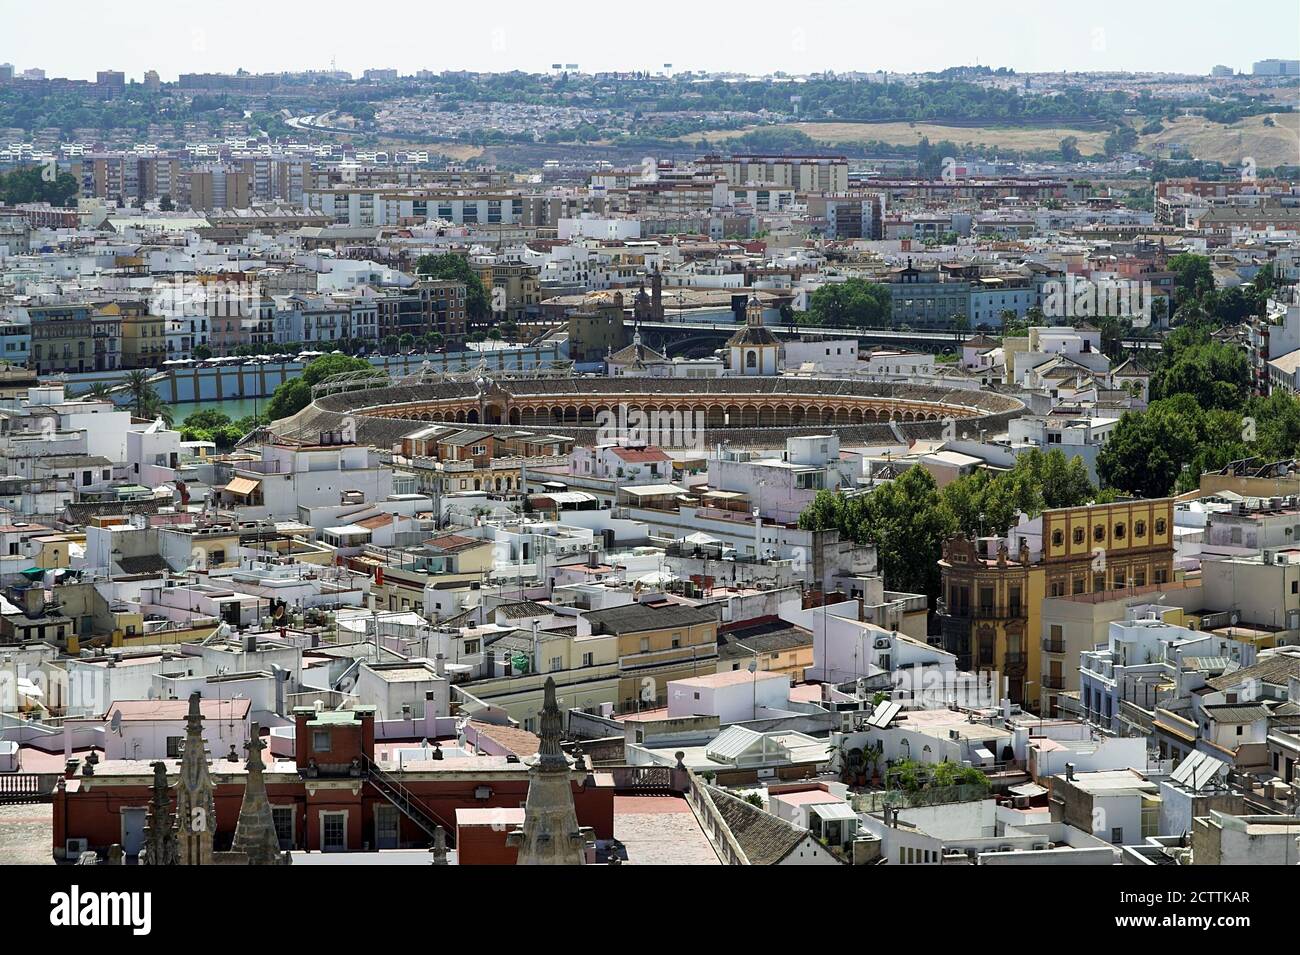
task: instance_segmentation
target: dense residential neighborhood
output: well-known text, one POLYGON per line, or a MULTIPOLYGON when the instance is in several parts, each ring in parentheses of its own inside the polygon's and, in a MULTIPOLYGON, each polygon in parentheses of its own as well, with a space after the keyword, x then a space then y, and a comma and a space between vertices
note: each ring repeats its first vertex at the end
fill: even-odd
POLYGON ((1255 61, 1194 71, 950 69, 674 69, 520 71, 392 68, 283 70, 89 68, 95 80, 47 75, 39 42, 0 68, 0 863, 70 866, 694 865, 1214 867, 1300 864, 1300 64, 1282 37, 1254 36, 1255 61), (886 128, 910 122, 970 137, 892 141, 886 128), (1025 141, 980 138, 1010 129, 1053 133, 1025 141))

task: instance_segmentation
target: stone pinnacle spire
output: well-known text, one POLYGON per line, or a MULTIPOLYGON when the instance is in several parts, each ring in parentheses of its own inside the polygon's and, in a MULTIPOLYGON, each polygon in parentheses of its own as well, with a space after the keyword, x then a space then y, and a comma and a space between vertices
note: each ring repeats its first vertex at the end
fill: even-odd
POLYGON ((203 731, 199 692, 190 695, 185 739, 177 788, 177 837, 180 865, 211 864, 216 817, 213 785, 210 777, 203 731))
POLYGON ((247 778, 243 800, 232 847, 233 851, 247 854, 250 865, 270 865, 287 864, 289 856, 280 852, 271 808, 267 795, 263 773, 265 768, 260 753, 267 746, 260 738, 260 725, 253 722, 250 731, 250 737, 246 745, 247 756, 247 778))
POLYGON ((518 849, 518 865, 578 865, 584 862, 587 834, 578 827, 571 785, 572 771, 560 745, 562 733, 562 715, 557 703, 554 679, 548 676, 544 690, 544 703, 540 715, 540 741, 539 752, 530 769, 529 786, 522 827, 509 835, 507 842, 518 849))
POLYGON ((543 707, 540 713, 540 741, 537 768, 546 771, 568 771, 569 765, 561 747, 563 728, 563 719, 557 703, 555 683, 553 677, 548 677, 544 685, 544 696, 543 707))
POLYGON ((171 797, 167 777, 166 764, 160 760, 152 764, 154 772, 153 790, 145 828, 145 846, 139 857, 140 864, 155 865, 175 865, 179 863, 179 849, 174 817, 171 811, 171 797))

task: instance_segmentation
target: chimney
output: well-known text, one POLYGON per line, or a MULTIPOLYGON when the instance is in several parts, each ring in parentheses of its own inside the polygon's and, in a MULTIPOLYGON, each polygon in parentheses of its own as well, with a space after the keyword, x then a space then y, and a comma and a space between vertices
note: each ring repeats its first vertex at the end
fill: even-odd
POLYGON ((1072 762, 1066 762, 1066 779, 1069 781, 1075 781, 1075 764, 1072 762))
POLYGON ((30 618, 39 618, 44 615, 45 595, 44 585, 40 584, 33 584, 22 591, 23 613, 30 618))
POLYGON ((446 677, 446 662, 445 657, 441 652, 435 655, 435 672, 440 677, 446 677))
POLYGON ((272 671, 275 681, 275 712, 283 717, 285 706, 285 687, 289 674, 287 670, 278 665, 272 665, 272 671))

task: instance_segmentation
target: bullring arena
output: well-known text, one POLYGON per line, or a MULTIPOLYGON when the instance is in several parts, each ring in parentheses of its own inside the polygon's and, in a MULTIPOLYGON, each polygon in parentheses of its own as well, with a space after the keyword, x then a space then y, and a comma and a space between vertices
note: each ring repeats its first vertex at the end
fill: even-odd
MULTIPOLYGON (((833 430, 844 443, 866 445, 928 438, 977 436, 1006 430, 1007 422, 1026 411, 1019 399, 990 391, 855 380, 760 377, 693 379, 538 377, 491 379, 485 376, 472 380, 426 380, 320 394, 304 410, 270 425, 273 434, 284 441, 315 442, 323 433, 346 432, 359 443, 387 448, 431 424, 470 425, 486 431, 533 431, 562 434, 583 445, 609 441, 606 423, 630 415, 671 417, 698 425, 689 434, 691 448, 727 443, 733 446, 780 447, 788 437, 833 430)), ((658 441, 671 449, 675 441, 658 441)))

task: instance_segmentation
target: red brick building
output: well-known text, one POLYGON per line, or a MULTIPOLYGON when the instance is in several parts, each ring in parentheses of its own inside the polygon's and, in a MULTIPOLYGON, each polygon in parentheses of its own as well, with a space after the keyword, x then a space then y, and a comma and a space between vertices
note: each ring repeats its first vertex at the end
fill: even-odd
MULTIPOLYGON (((381 848, 419 848, 431 845, 430 825, 442 825, 450 845, 455 846, 458 809, 517 809, 525 804, 529 785, 528 765, 513 756, 467 756, 404 761, 401 770, 375 764, 374 707, 360 707, 349 711, 316 711, 307 707, 295 710, 295 760, 269 762, 264 777, 282 848, 311 851, 363 851, 381 848)), ((53 797, 53 847, 55 858, 75 858, 78 843, 68 852, 70 840, 85 840, 86 848, 102 850, 116 842, 132 855, 142 842, 144 817, 151 795, 153 760, 72 761, 53 797)), ((208 763, 215 790, 216 828, 214 844, 218 852, 230 847, 243 798, 247 772, 243 761, 217 756, 208 763)), ((611 776, 590 772, 584 781, 572 784, 578 824, 592 828, 599 839, 613 838, 614 785, 611 776)), ((172 784, 177 778, 180 760, 164 760, 172 784)), ((485 857, 495 857, 499 850, 485 845, 485 857)))

